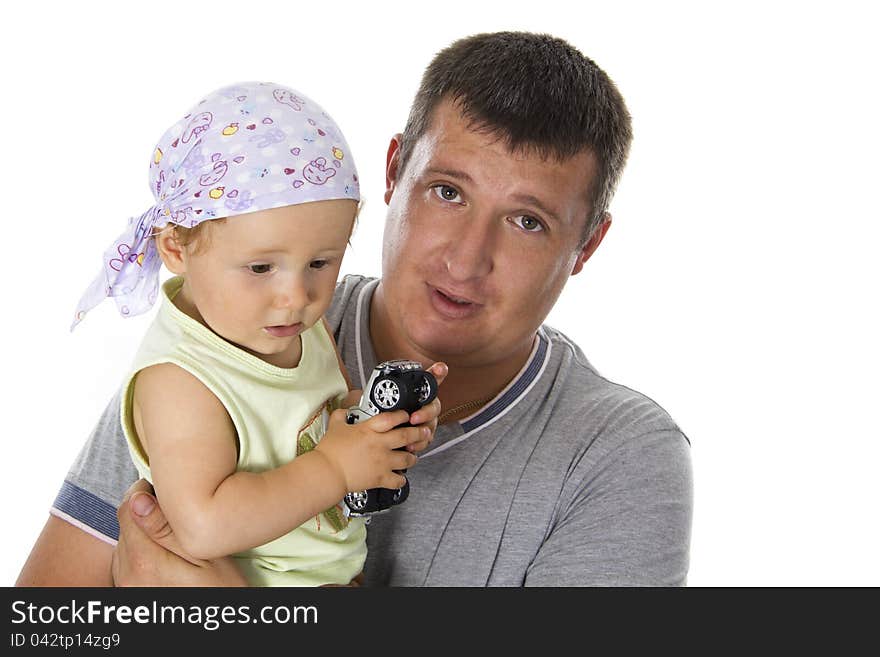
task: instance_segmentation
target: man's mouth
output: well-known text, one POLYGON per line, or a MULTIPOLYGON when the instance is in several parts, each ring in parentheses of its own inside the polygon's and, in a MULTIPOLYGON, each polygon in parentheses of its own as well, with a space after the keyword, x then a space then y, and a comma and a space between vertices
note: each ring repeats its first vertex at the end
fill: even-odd
POLYGON ((457 304, 462 305, 466 305, 474 303, 467 298, 459 297, 455 296, 444 291, 437 288, 437 290, 440 294, 447 299, 457 304))
POLYGON ((431 299, 433 307, 442 315, 455 319, 462 319, 471 316, 477 312, 482 308, 482 304, 467 297, 442 289, 429 285, 431 299))

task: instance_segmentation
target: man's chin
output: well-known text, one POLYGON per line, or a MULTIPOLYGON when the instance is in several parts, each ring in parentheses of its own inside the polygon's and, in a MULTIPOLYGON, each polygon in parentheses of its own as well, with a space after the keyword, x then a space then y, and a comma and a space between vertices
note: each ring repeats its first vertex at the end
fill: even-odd
POLYGON ((471 330, 458 332, 453 329, 428 332, 416 333, 410 333, 410 340, 421 354, 436 361, 443 361, 450 365, 454 362, 469 363, 476 360, 483 360, 487 355, 486 344, 479 334, 471 330))

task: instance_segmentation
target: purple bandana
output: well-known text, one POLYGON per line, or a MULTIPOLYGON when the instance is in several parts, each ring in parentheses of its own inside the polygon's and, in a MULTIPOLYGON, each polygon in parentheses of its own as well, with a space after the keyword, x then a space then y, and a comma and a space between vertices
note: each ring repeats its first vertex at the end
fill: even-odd
POLYGON ((349 148, 339 128, 323 109, 300 92, 273 83, 247 82, 225 87, 206 96, 159 139, 150 162, 150 188, 157 203, 140 216, 129 218, 127 229, 105 251, 101 272, 85 292, 76 309, 72 330, 89 310, 112 296, 122 316, 133 316, 149 310, 157 299, 161 261, 152 237, 153 229, 172 223, 190 228, 204 221, 290 205, 333 199, 360 199, 358 177, 349 148))

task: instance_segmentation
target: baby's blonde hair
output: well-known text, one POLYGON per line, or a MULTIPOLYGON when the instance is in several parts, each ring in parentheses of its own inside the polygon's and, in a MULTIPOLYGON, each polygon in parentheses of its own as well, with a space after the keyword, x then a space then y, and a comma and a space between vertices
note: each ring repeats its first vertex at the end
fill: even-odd
POLYGON ((160 228, 154 228, 153 238, 167 230, 173 231, 175 238, 180 245, 194 254, 202 252, 210 245, 210 230, 209 225, 217 223, 225 223, 227 218, 219 218, 208 221, 204 221, 192 227, 185 227, 173 223, 169 223, 160 228))

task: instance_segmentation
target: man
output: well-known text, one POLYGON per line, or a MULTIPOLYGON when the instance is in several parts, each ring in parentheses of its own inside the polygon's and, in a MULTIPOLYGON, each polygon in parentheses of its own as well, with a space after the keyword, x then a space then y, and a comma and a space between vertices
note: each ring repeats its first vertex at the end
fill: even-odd
MULTIPOLYGON (((387 155, 385 200, 388 206, 380 281, 348 276, 339 286, 328 317, 354 384, 363 386, 375 363, 396 357, 449 364, 449 374, 439 390, 443 409, 435 440, 408 474, 413 489, 408 501, 370 523, 364 580, 367 585, 680 585, 686 583, 692 502, 689 444, 679 428, 657 404, 636 392, 603 379, 564 335, 542 324, 570 276, 578 274, 612 225, 607 209, 627 157, 631 138, 630 119, 622 97, 603 71, 567 43, 545 35, 498 32, 462 39, 438 54, 427 69, 403 134, 393 137, 387 155)), ((25 584, 109 584, 116 506, 135 477, 118 424, 115 399, 72 469, 18 583, 25 584)), ((141 483, 118 513, 123 532, 113 565, 118 584, 241 584, 231 560, 208 563, 184 559, 160 511, 141 483)))

